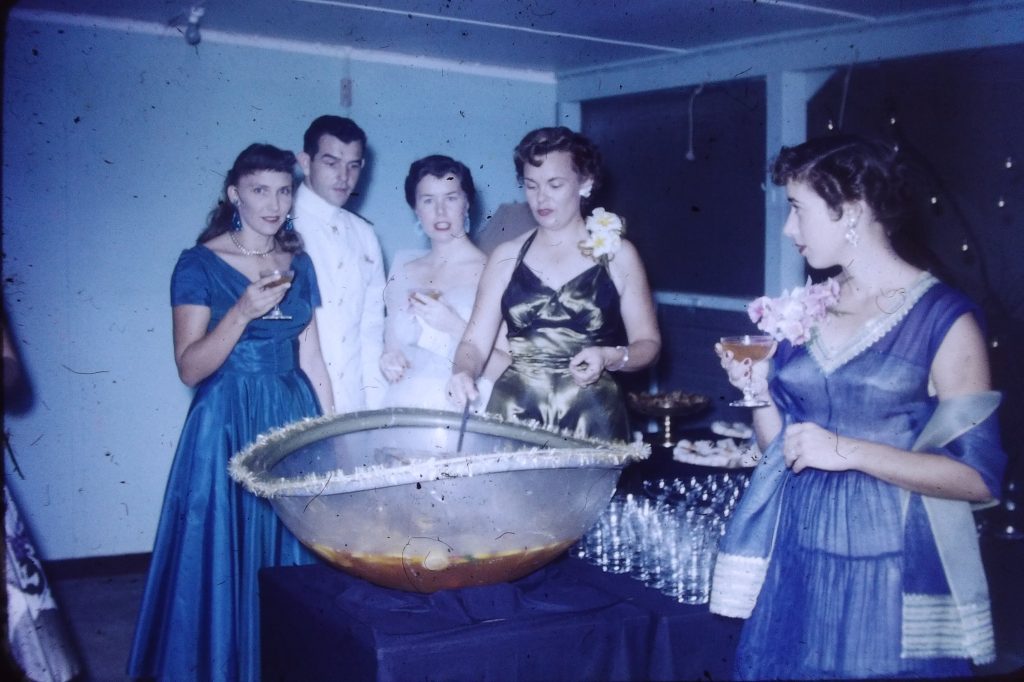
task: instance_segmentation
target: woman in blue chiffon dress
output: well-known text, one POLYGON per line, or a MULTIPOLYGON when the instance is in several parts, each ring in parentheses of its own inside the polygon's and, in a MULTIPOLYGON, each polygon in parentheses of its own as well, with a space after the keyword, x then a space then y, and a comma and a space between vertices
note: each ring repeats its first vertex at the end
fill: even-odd
POLYGON ((970 675, 970 661, 983 664, 995 658, 990 606, 969 502, 989 502, 999 494, 1006 459, 995 424, 998 395, 990 391, 989 371, 977 308, 963 295, 896 255, 890 236, 902 224, 901 162, 891 146, 843 135, 783 149, 773 169, 774 183, 785 186, 792 209, 783 230, 813 268, 841 266, 839 301, 803 345, 782 339, 771 362, 737 362, 719 346, 717 350, 735 386, 751 379, 769 406, 753 409, 754 426, 765 453, 720 545, 710 609, 727 616, 747 618, 736 653, 736 679, 932 678, 970 675))
POLYGON ((225 181, 225 194, 196 245, 182 253, 173 272, 171 288, 176 363, 183 383, 196 388, 171 469, 128 668, 130 676, 174 680, 258 680, 260 654, 257 573, 261 567, 313 562, 313 557, 279 521, 267 501, 247 493, 228 477, 227 460, 267 430, 333 410, 330 384, 320 352, 312 311, 320 302, 314 270, 288 217, 292 199, 294 155, 268 145, 252 145, 240 154, 225 181), (293 281, 279 284, 280 274, 261 274, 273 270, 294 272, 293 281), (263 319, 276 304, 288 319, 263 319))

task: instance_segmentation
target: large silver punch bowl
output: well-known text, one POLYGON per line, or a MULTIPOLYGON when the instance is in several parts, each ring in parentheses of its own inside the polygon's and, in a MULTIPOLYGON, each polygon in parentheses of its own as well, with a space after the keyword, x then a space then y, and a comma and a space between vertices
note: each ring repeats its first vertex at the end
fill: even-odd
POLYGON ((351 413, 305 421, 266 435, 230 461, 231 476, 251 492, 269 499, 280 518, 299 539, 331 564, 382 586, 421 592, 514 580, 536 570, 560 554, 592 526, 611 499, 623 465, 649 455, 645 445, 584 440, 490 417, 469 416, 461 451, 457 451, 462 415, 451 412, 406 408, 351 413))

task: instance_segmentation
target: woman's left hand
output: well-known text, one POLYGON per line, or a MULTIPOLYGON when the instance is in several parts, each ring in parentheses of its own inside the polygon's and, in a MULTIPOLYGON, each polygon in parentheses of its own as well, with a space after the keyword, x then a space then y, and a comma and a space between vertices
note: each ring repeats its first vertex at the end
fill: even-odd
POLYGON ((591 346, 583 349, 572 358, 569 363, 569 372, 577 386, 588 386, 596 382, 600 377, 606 365, 606 360, 602 347, 591 346))
POLYGON ((813 468, 826 471, 845 471, 854 467, 851 457, 856 448, 850 439, 844 438, 813 423, 803 422, 786 427, 783 443, 783 455, 787 467, 791 468, 795 474, 806 468, 813 468))
POLYGON ((457 312, 440 297, 436 299, 423 293, 417 292, 409 296, 410 311, 424 323, 437 330, 459 338, 464 331, 466 322, 459 316, 457 312))
POLYGON ((385 378, 390 383, 395 383, 402 379, 406 370, 411 366, 410 362, 400 350, 391 350, 383 353, 380 359, 379 364, 381 371, 385 378))

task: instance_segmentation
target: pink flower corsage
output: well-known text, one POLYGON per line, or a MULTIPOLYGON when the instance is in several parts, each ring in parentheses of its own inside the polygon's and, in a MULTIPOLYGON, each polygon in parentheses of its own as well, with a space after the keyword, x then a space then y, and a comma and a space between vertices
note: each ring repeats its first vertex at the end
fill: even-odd
POLYGON ((830 308, 836 305, 839 299, 840 286, 838 281, 832 278, 818 284, 812 284, 809 277, 806 285, 785 291, 777 298, 762 296, 748 304, 748 314, 759 329, 770 335, 778 341, 787 340, 794 345, 804 344, 812 338, 815 328, 826 316, 830 308))

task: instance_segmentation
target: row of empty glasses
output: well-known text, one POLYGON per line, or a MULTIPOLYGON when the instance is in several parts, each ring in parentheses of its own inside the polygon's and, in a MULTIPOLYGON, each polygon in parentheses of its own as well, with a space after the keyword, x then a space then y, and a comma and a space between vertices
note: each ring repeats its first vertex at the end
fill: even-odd
POLYGON ((675 479, 658 479, 645 481, 643 494, 617 493, 595 525, 573 548, 575 554, 609 572, 627 574, 683 603, 692 604, 707 603, 710 593, 711 577, 719 540, 727 521, 749 480, 747 472, 737 473, 718 473, 675 479))

